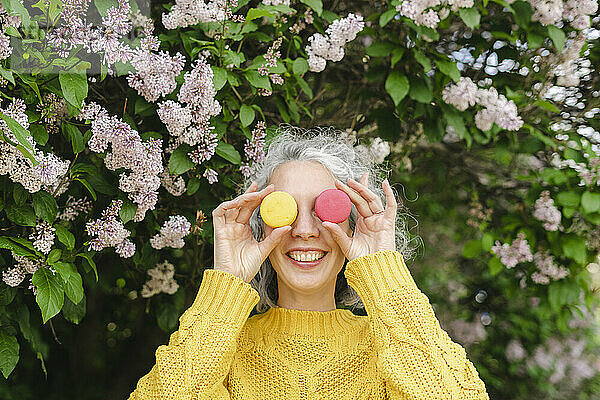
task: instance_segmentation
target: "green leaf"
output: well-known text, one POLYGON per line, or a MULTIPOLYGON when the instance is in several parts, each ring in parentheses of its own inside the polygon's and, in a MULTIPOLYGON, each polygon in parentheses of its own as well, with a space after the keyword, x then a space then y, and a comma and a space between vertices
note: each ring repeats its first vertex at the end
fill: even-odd
POLYGON ((11 204, 6 207, 6 212, 7 216, 10 220, 18 225, 25 226, 36 226, 36 219, 34 211, 29 205, 18 206, 11 204))
POLYGON ((59 71, 59 79, 64 98, 73 106, 80 110, 83 102, 87 96, 88 90, 87 78, 86 74, 71 73, 64 71, 59 71))
POLYGON ((391 68, 393 68, 397 62, 401 59, 403 55, 405 50, 401 47, 397 47, 392 51, 391 64, 391 68))
POLYGON ((432 68, 431 63, 428 57, 427 57, 421 52, 413 48, 413 52, 415 60, 420 64, 423 66, 424 70, 425 73, 429 72, 432 68))
POLYGON ((239 118, 243 127, 246 127, 250 125, 254 120, 255 116, 255 112, 253 108, 243 103, 240 109, 239 118))
POLYGON ((47 257, 46 262, 47 264, 52 265, 57 262, 60 258, 62 253, 60 249, 55 249, 51 250, 47 257))
POLYGON ((168 165, 170 173, 174 175, 179 175, 184 173, 194 167, 194 163, 190 160, 184 147, 180 146, 174 151, 169 159, 168 165))
POLYGON ((533 103, 536 105, 548 111, 554 112, 555 113, 559 113, 560 109, 556 106, 550 102, 545 100, 538 99, 533 103))
POLYGON ((57 262, 52 266, 59 274, 62 278, 64 283, 63 287, 66 295, 74 304, 78 304, 82 300, 84 292, 83 293, 82 278, 73 263, 57 262))
POLYGON ((273 18, 275 15, 273 12, 263 9, 250 8, 246 16, 245 21, 251 21, 258 18, 265 17, 269 17, 273 18))
POLYGON ((301 77, 297 75, 295 77, 298 84, 303 92, 307 95, 309 99, 313 99, 314 95, 312 90, 305 80, 301 77))
POLYGON ((323 5, 321 0, 300 0, 300 1, 308 6, 313 10, 315 11, 318 16, 322 16, 321 15, 323 11, 323 5))
POLYGON ((95 192, 95 191, 87 180, 83 178, 77 177, 72 180, 78 181, 88 190, 94 201, 98 200, 97 199, 97 196, 95 192))
POLYGON ((79 153, 85 149, 85 145, 83 136, 79 128, 69 123, 62 123, 62 132, 65 137, 71 144, 74 154, 79 153))
POLYGON ((1 285, 0 286, 0 306, 5 306, 11 303, 16 295, 17 289, 13 287, 3 284, 1 285))
POLYGON ((396 45, 392 43, 388 42, 373 42, 366 50, 366 54, 372 57, 385 57, 391 54, 396 47, 396 45))
POLYGON ((123 204, 119 211, 119 215, 121 219, 124 224, 132 220, 134 217, 137 211, 138 206, 134 203, 127 199, 123 201, 123 204))
POLYGON ((94 270, 96 278, 96 281, 98 281, 98 277, 97 268, 95 262, 93 261, 92 254, 88 253, 80 253, 76 255, 76 256, 84 258, 88 263, 90 267, 94 270))
POLYGON ((17 340, 15 336, 9 335, 0 330, 0 369, 2 372, 3 376, 7 379, 14 369, 19 359, 19 345, 17 340))
POLYGON ((214 152, 221 157, 229 161, 234 164, 241 164, 241 156, 237 150, 232 145, 223 142, 219 142, 214 152))
POLYGON ((585 264, 587 257, 587 252, 586 243, 585 238, 579 237, 570 236, 562 239, 562 249, 565 256, 571 258, 580 264, 585 264))
POLYGON ((472 239, 468 241, 467 241, 464 246, 462 252, 462 256, 466 258, 473 258, 481 254, 482 251, 481 240, 476 239, 472 239))
POLYGON ((585 192, 581 198, 581 204, 586 213, 592 213, 600 210, 600 193, 585 192))
POLYGON ((459 113, 454 112, 449 109, 448 110, 444 109, 444 116, 448 124, 454 128, 457 134, 461 139, 465 139, 468 135, 468 133, 462 117, 459 113))
POLYGON ((457 67, 455 63, 451 61, 435 60, 435 62, 441 72, 446 75, 450 77, 453 81, 458 82, 460 78, 460 72, 457 67))
POLYGON ((33 200, 33 205, 36 215, 40 218, 50 223, 54 222, 56 218, 58 211, 58 207, 55 198, 49 193, 43 190, 39 190, 39 191, 32 194, 33 200))
POLYGON ((94 0, 94 4, 99 13, 102 17, 106 17, 108 14, 108 9, 112 7, 117 7, 118 5, 116 0, 94 0))
POLYGON ((213 83, 215 86, 215 90, 218 91, 224 86, 227 81, 227 70, 218 67, 212 66, 211 66, 213 73, 213 83))
POLYGON ((481 15, 476 7, 471 8, 459 8, 459 14, 464 23, 471 29, 475 29, 475 28, 479 27, 481 15))
POLYGON ((0 76, 12 83, 14 86, 15 82, 13 72, 9 70, 4 69, 1 65, 0 68, 0 76))
POLYGON ((488 267, 490 272, 492 276, 496 275, 504 269, 504 265, 501 263, 500 259, 496 257, 492 257, 489 261, 488 263, 488 267))
POLYGON ((485 251, 489 252, 493 246, 494 244, 494 237, 489 233, 485 233, 482 238, 481 241, 482 249, 485 251))
POLYGON ((294 74, 298 75, 302 75, 308 71, 309 67, 308 63, 306 59, 301 57, 297 57, 293 62, 293 64, 292 69, 294 74))
POLYGON ((11 117, 6 115, 0 111, 0 116, 6 123, 11 132, 14 134, 20 144, 28 150, 33 151, 33 146, 26 138, 32 135, 24 128, 15 120, 11 117))
POLYGON ((554 25, 548 25, 547 28, 548 32, 548 36, 550 37, 554 44, 554 45, 558 51, 560 51, 564 48, 566 37, 566 36, 563 30, 559 28, 554 25))
POLYGON ((383 27, 389 23, 395 16, 398 12, 397 12, 394 7, 393 9, 388 10, 381 14, 379 20, 379 24, 382 28, 383 27))
POLYGON ((29 251, 28 249, 11 239, 15 239, 16 238, 11 238, 4 236, 0 236, 0 248, 8 249, 12 251, 16 254, 20 256, 32 256, 35 254, 34 251, 29 251))
POLYGON ((562 205, 568 207, 575 208, 579 206, 581 196, 577 192, 571 191, 564 191, 566 192, 561 192, 557 195, 556 200, 559 205, 562 205))
POLYGON ((29 129, 36 143, 42 146, 46 144, 49 138, 49 136, 48 132, 44 126, 37 124, 30 124, 29 129))
POLYGON ((404 97, 408 94, 410 85, 407 77, 398 71, 392 71, 387 78, 385 84, 385 88, 388 94, 391 96, 394 103, 397 106, 404 97))
POLYGON ((418 80, 411 83, 409 94, 410 97, 415 100, 422 103, 429 104, 433 98, 433 94, 430 88, 421 80, 418 80))
POLYGON ((7 0, 2 2, 3 6, 7 10, 13 15, 17 15, 21 17, 22 25, 27 28, 30 26, 30 16, 27 10, 24 6, 22 2, 18 0, 7 0))
POLYGON ((64 295, 63 282, 59 274, 54 275, 48 268, 43 268, 43 267, 36 270, 32 278, 32 282, 37 289, 36 301, 41 310, 43 322, 44 324, 51 318, 60 312, 64 301, 64 295))
POLYGON ((74 324, 78 324, 82 320, 86 313, 86 298, 84 294, 81 301, 77 304, 75 304, 66 296, 63 306, 62 311, 64 318, 74 324))
POLYGON ((533 49, 540 48, 543 44, 545 38, 544 36, 532 31, 531 31, 527 33, 527 41, 528 47, 532 48, 533 49))
POLYGON ((246 78, 251 85, 258 88, 262 88, 268 90, 272 90, 272 88, 268 77, 260 75, 258 71, 254 70, 248 70, 244 74, 246 78))
POLYGON ((55 232, 57 237, 59 241, 65 245, 68 250, 74 250, 75 240, 74 236, 68 229, 61 225, 57 225, 53 228, 55 228, 55 232))
POLYGON ((514 12, 515 21, 519 26, 523 28, 527 28, 531 22, 532 12, 531 4, 528 2, 519 0, 511 4, 511 8, 514 12))

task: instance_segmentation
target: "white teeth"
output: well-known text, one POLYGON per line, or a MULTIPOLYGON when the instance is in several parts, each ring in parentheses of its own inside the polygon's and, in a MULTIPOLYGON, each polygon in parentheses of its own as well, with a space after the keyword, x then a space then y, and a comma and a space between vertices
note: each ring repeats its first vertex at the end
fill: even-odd
POLYGON ((325 253, 321 251, 293 251, 289 253, 289 256, 293 259, 297 261, 302 261, 306 262, 315 261, 324 256, 325 253))

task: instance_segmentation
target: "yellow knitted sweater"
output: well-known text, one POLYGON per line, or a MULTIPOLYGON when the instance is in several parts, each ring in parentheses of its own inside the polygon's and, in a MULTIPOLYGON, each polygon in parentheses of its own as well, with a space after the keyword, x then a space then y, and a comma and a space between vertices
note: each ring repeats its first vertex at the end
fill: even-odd
POLYGON ((148 373, 140 379, 128 400, 257 399, 307 400, 318 399, 454 399, 489 399, 484 384, 461 346, 451 340, 445 331, 441 329, 427 298, 417 287, 400 253, 393 251, 381 251, 347 262, 345 274, 349 285, 353 287, 364 302, 368 316, 357 316, 345 308, 325 312, 271 308, 267 312, 248 317, 260 298, 258 292, 241 279, 229 273, 212 269, 206 270, 194 304, 181 315, 179 330, 171 335, 168 345, 160 345, 156 351, 156 363, 148 373))

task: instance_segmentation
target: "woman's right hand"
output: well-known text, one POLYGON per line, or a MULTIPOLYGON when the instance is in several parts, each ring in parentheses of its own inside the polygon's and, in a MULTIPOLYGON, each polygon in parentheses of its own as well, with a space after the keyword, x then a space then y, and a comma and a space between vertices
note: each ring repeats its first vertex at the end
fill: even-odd
POLYGON ((285 233, 291 230, 290 226, 279 227, 273 230, 270 235, 259 242, 253 237, 249 222, 250 218, 254 211, 261 203, 264 197, 274 191, 274 185, 270 185, 256 193, 257 184, 254 180, 249 188, 241 195, 232 200, 223 202, 212 212, 214 233, 214 269, 229 272, 249 283, 254 277, 269 254, 278 244, 285 233))

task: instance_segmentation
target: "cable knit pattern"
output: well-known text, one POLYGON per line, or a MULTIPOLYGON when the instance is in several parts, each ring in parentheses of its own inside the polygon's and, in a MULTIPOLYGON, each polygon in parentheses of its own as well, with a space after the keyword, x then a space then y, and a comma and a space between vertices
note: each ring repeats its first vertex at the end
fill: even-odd
POLYGON ((156 363, 147 375, 141 378, 128 400, 263 399, 307 400, 318 399, 418 399, 489 400, 484 384, 461 346, 453 342, 440 327, 427 298, 417 287, 400 253, 393 251, 380 251, 348 262, 345 273, 348 282, 358 293, 365 304, 368 316, 357 316, 345 308, 325 312, 272 308, 264 313, 249 317, 260 296, 248 283, 225 271, 205 270, 200 288, 193 304, 180 318, 179 330, 171 335, 168 345, 160 345, 156 351, 156 363))

